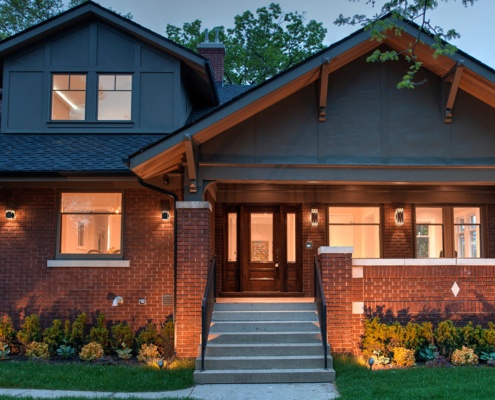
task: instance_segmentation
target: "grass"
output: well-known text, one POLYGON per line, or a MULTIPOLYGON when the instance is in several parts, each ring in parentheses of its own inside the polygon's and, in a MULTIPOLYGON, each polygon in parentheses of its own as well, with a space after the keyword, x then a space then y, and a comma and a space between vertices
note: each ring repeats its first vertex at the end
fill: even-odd
POLYGON ((333 361, 337 376, 336 384, 342 400, 366 400, 370 399, 391 400, 407 399, 422 400, 491 400, 495 399, 495 368, 482 366, 478 367, 435 368, 417 367, 405 369, 375 370, 370 372, 368 368, 358 364, 356 360, 351 357, 341 356, 336 356, 333 361))
POLYGON ((179 390, 193 386, 193 374, 194 368, 192 363, 181 363, 174 369, 157 370, 148 367, 119 365, 111 366, 96 365, 80 363, 52 364, 30 361, 21 362, 10 361, 0 363, 0 388, 64 390, 99 391, 112 392, 145 392, 179 390))

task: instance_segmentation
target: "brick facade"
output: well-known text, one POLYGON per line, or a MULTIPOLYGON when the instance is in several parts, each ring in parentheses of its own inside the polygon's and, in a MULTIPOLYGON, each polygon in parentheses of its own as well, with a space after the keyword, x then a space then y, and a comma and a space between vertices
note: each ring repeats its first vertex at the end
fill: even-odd
POLYGON ((224 68, 225 46, 221 43, 217 43, 213 42, 211 43, 202 43, 198 45, 197 49, 199 54, 210 60, 211 65, 214 77, 216 83, 222 83, 224 74, 224 68))
POLYGON ((47 260, 55 259, 55 245, 57 238, 57 215, 58 193, 55 189, 22 188, 18 189, 5 189, 0 192, 0 204, 11 204, 16 210, 16 219, 11 221, 1 218, 0 225, 0 314, 9 313, 18 324, 19 318, 33 313, 40 314, 44 327, 54 318, 67 318, 84 311, 90 317, 97 311, 104 313, 108 320, 125 320, 135 328, 145 325, 150 318, 158 323, 164 321, 173 311, 173 305, 169 300, 163 305, 163 297, 173 299, 173 221, 161 221, 160 200, 168 197, 146 189, 127 189, 123 191, 124 219, 124 239, 123 254, 125 259, 130 261, 130 268, 97 267, 47 268, 47 260), (124 304, 120 307, 112 307, 112 300, 117 295, 124 297, 124 304), (139 298, 146 298, 146 305, 138 305, 139 298))

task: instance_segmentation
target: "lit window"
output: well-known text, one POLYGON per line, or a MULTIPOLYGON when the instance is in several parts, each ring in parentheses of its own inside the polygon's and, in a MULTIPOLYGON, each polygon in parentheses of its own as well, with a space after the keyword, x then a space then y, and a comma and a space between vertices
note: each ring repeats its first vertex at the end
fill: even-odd
POLYGON ((52 77, 52 101, 51 120, 85 120, 86 116, 86 75, 82 74, 54 74, 52 77))
POLYGON ((476 207, 458 207, 460 208, 453 208, 454 218, 455 251, 458 257, 463 258, 478 258, 481 256, 480 247, 480 240, 479 242, 481 226, 479 222, 480 220, 480 209, 476 207))
POLYGON ((61 200, 60 254, 96 254, 117 255, 121 254, 122 210, 122 193, 62 193, 61 200))
POLYGON ((443 257, 443 223, 442 208, 428 207, 418 207, 416 210, 416 258, 434 258, 443 257))
POLYGON ((353 246, 353 258, 380 258, 380 211, 379 207, 329 207, 329 246, 353 246))
POLYGON ((132 83, 132 75, 105 75, 107 74, 98 76, 98 120, 131 120, 131 105, 132 83))

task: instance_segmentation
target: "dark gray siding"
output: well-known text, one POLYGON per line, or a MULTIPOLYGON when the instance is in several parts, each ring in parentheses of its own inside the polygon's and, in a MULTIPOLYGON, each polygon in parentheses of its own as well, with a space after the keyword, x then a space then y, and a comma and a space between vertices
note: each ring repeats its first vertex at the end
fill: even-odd
POLYGON ((180 128, 187 119, 192 107, 181 78, 180 61, 129 36, 101 23, 93 23, 85 26, 75 27, 62 36, 58 36, 7 59, 4 64, 4 105, 2 123, 2 132, 7 133, 120 133, 168 133, 180 128), (50 121, 51 77, 53 73, 87 73, 86 114, 86 121, 50 121), (100 122, 96 121, 97 97, 97 73, 120 73, 133 75, 131 121, 100 122))

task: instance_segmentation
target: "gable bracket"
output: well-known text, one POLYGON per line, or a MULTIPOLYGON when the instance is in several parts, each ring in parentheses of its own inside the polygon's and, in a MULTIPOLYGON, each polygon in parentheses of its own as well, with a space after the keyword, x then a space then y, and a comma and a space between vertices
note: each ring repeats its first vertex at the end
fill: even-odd
POLYGON ((453 116, 453 109, 458 90, 464 67, 464 61, 458 61, 456 65, 444 76, 444 81, 451 82, 450 88, 445 107, 445 123, 451 123, 453 116))
POLYGON ((197 147, 190 135, 185 134, 184 137, 184 141, 186 160, 187 169, 189 180, 189 189, 190 193, 196 193, 197 189, 197 177, 198 173, 197 168, 197 147))
POLYGON ((320 73, 320 77, 319 84, 320 82, 319 91, 319 122, 325 122, 326 120, 327 97, 328 87, 328 78, 330 70, 330 58, 324 58, 322 64, 320 73))

